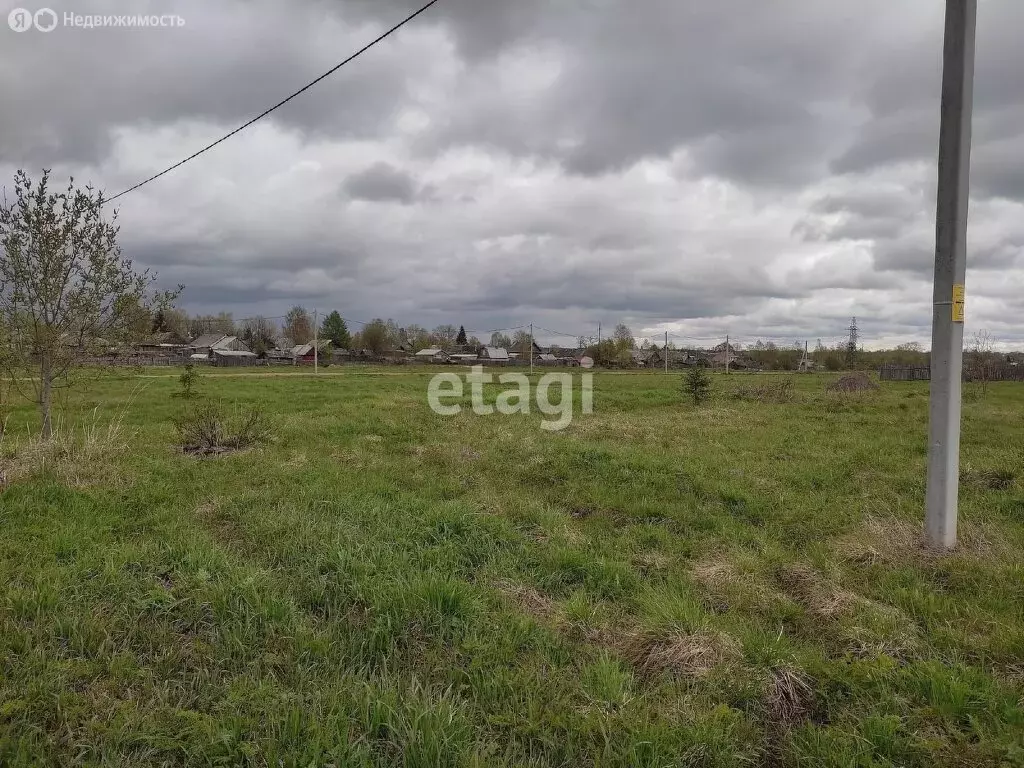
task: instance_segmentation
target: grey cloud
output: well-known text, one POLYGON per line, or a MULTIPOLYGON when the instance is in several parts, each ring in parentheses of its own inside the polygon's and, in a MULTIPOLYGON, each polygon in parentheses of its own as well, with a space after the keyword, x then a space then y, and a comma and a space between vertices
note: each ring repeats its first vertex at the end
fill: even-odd
MULTIPOLYGON (((59 27, 48 35, 4 33, 0 64, 0 88, 6 104, 19 106, 0 112, 0 157, 14 164, 49 165, 61 161, 101 162, 111 147, 111 132, 123 125, 165 126, 188 120, 213 123, 204 142, 219 137, 223 126, 235 127, 311 80, 364 43, 374 30, 353 30, 340 18, 317 5, 275 3, 268 0, 246 3, 233 0, 213 5, 195 0, 183 0, 172 10, 187 21, 184 27, 139 29, 99 28, 90 30, 59 27)), ((394 104, 404 97, 407 75, 404 61, 392 45, 344 70, 273 114, 273 120, 316 136, 357 137, 374 135, 393 118, 394 104), (363 87, 368 78, 375 87, 363 87)), ((76 3, 74 14, 125 14, 124 4, 103 0, 76 3)))
POLYGON ((352 198, 375 202, 396 201, 406 204, 411 203, 416 196, 416 184, 410 175, 384 162, 379 162, 348 178, 343 185, 344 191, 352 198))
MULTIPOLYGON (((929 326, 942 10, 933 0, 676 2, 442 0, 411 26, 239 137, 124 199, 124 250, 172 282, 186 282, 186 307, 278 315, 294 301, 428 325, 457 318, 488 328, 537 318, 554 328, 627 318, 634 324, 676 321, 708 332, 727 327, 751 337, 759 327, 785 336, 841 334, 850 314, 871 315, 870 330, 911 335, 929 326)), ((15 108, 0 112, 0 158, 5 165, 54 166, 119 187, 179 159, 308 81, 416 6, 414 0, 180 2, 174 10, 188 22, 182 30, 59 30, 48 36, 0 35, 0 97, 15 108)), ((1014 0, 987 0, 980 10, 970 245, 972 281, 998 309, 1016 302, 994 276, 1019 268, 1024 172, 1017 150, 1024 130, 1024 82, 1017 33, 1024 24, 1024 7, 1014 0)), ((127 13, 112 0, 81 0, 77 13, 127 13)))

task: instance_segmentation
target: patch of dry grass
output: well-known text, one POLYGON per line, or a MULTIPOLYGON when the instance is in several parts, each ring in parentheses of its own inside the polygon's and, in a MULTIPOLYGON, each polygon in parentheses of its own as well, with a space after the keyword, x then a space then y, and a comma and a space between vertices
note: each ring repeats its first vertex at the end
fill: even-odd
POLYGON ((715 555, 700 560, 690 569, 692 579, 707 592, 716 611, 733 610, 743 610, 761 613, 770 612, 788 599, 786 595, 771 586, 753 568, 744 568, 737 562, 720 555, 715 555))
POLYGON ((919 638, 915 624, 904 612, 894 606, 886 605, 840 587, 813 569, 803 564, 792 564, 781 567, 777 572, 777 578, 783 590, 813 616, 827 623, 827 633, 838 641, 838 652, 861 658, 872 657, 882 654, 902 659, 911 656, 919 646, 919 638))
POLYGON ((879 390, 879 384, 866 374, 862 372, 856 372, 841 376, 837 379, 828 383, 825 388, 827 392, 838 392, 849 393, 875 391, 879 390))
POLYGON ((6 484, 37 474, 51 472, 63 483, 71 487, 84 487, 101 482, 105 484, 120 482, 117 458, 127 450, 134 434, 123 426, 123 411, 109 421, 102 421, 95 408, 90 418, 78 424, 68 424, 59 416, 55 419, 51 437, 45 440, 40 433, 26 432, 24 436, 0 431, 0 490, 6 484))
POLYGON ((500 581, 495 586, 510 602, 525 613, 542 622, 549 622, 557 618, 559 614, 558 607, 553 600, 532 587, 507 581, 500 581))
POLYGON ((687 677, 703 677, 717 666, 727 661, 740 658, 740 644, 726 633, 707 630, 693 632, 673 631, 667 633, 651 631, 624 633, 615 643, 622 655, 643 675, 652 676, 666 673, 687 677))
POLYGON ((859 600, 858 596, 831 583, 814 570, 802 564, 788 564, 779 568, 776 575, 779 584, 785 593, 814 615, 826 619, 833 619, 850 614, 859 600))
POLYGON ((814 690, 809 680, 802 672, 791 666, 780 666, 771 669, 763 701, 770 724, 774 727, 785 729, 807 719, 814 706, 814 690))
POLYGON ((865 520, 861 528, 835 542, 835 550, 846 561, 862 565, 886 564, 891 565, 930 561, 944 557, 961 557, 990 560, 1018 560, 1020 556, 1004 538, 993 533, 983 525, 963 520, 959 521, 957 546, 951 553, 931 548, 925 540, 922 526, 898 518, 869 516, 865 520))

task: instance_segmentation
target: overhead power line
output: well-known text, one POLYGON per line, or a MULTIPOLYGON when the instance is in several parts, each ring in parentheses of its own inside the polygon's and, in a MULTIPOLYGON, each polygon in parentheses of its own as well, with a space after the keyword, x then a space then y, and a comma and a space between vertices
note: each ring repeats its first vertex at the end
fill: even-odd
POLYGON ((569 337, 578 339, 582 336, 586 336, 589 334, 571 333, 562 332, 548 328, 540 326, 535 326, 536 329, 540 330, 559 336, 569 337))
POLYGON ((430 1, 348 57, 318 77, 284 99, 230 132, 177 163, 121 192, 109 198, 104 202, 111 202, 145 185, 178 168, 248 127, 271 113, 331 75, 343 66, 356 58, 401 28, 435 4, 440 0, 430 0, 430 1))

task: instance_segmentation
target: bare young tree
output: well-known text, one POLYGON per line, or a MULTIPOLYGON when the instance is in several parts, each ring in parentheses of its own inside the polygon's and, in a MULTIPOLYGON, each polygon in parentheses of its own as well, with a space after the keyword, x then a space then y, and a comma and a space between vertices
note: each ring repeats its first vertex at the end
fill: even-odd
POLYGON ((43 438, 52 436, 52 401, 55 388, 69 385, 85 357, 126 338, 155 307, 169 307, 180 291, 149 293, 156 277, 147 270, 138 272, 129 259, 123 257, 117 243, 116 211, 109 222, 103 218, 104 196, 90 187, 76 187, 72 178, 64 192, 50 192, 48 169, 35 184, 23 170, 15 173, 13 199, 9 202, 5 191, 0 209, 0 358, 13 385, 25 394, 24 386, 31 387, 31 398, 40 406, 43 438))
POLYGON ((437 325, 432 334, 433 343, 442 349, 447 351, 452 348, 455 343, 458 330, 454 325, 448 324, 437 325))
POLYGON ((300 306, 294 306, 288 313, 285 320, 284 329, 284 333, 297 344, 306 344, 312 342, 314 338, 314 329, 312 320, 309 314, 305 308, 300 306))
POLYGON ((993 373, 993 354, 994 338, 988 329, 982 329, 973 334, 970 350, 970 367, 969 371, 970 377, 979 382, 982 395, 987 395, 988 385, 993 373))
POLYGON ((264 358, 268 350, 273 349, 277 333, 276 325, 262 316, 255 316, 244 321, 242 325, 241 339, 259 358, 264 358))

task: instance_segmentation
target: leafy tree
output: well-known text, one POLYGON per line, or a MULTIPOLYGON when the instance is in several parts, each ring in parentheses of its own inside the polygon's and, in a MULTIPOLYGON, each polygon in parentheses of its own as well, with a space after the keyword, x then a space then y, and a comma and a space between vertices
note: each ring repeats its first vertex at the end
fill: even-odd
POLYGON ((335 349, 349 349, 351 344, 351 337, 345 321, 337 311, 333 311, 327 315, 322 325, 320 334, 322 338, 329 339, 335 349))
POLYGON ((686 372, 683 377, 682 386, 683 392, 692 399, 693 405, 698 406, 705 402, 710 398, 711 392, 711 379, 702 366, 692 366, 686 372))
POLYGON ((312 342, 314 338, 314 330, 312 321, 309 314, 305 308, 300 306, 294 306, 286 315, 284 327, 284 333, 293 340, 295 344, 306 344, 312 342))
POLYGON ((632 349, 635 347, 635 339, 632 331, 627 325, 620 323, 614 328, 613 337, 617 350, 632 349))
POLYGON ((388 349, 388 330, 387 325, 384 320, 378 318, 365 325, 361 333, 361 337, 362 347, 369 350, 375 355, 381 355, 388 349))
POLYGON ((237 335, 235 322, 231 313, 222 312, 216 315, 208 315, 194 316, 188 320, 188 333, 193 339, 205 334, 220 333, 227 335, 237 335))
POLYGON ((386 349, 397 349, 405 339, 406 335, 406 331, 397 324, 392 318, 388 318, 385 324, 387 331, 387 336, 386 349))
POLYGON ((75 187, 72 178, 64 192, 51 193, 48 169, 35 184, 23 170, 14 175, 14 201, 3 200, 0 211, 0 322, 2 358, 14 386, 28 385, 41 413, 43 438, 52 436, 52 401, 54 389, 72 384, 83 358, 128 337, 138 329, 140 319, 169 306, 181 291, 150 293, 156 276, 148 271, 137 272, 130 259, 123 257, 117 241, 116 211, 108 222, 103 216, 104 196, 90 187, 75 187))
POLYGON ((512 347, 513 343, 511 338, 506 334, 500 332, 496 332, 491 335, 489 346, 508 349, 512 347))
POLYGON ((617 350, 614 340, 605 338, 599 343, 594 343, 586 348, 586 354, 594 360, 596 365, 607 366, 616 363, 619 350, 617 350))
POLYGON ((155 334, 168 332, 173 333, 182 338, 188 338, 188 325, 189 319, 186 313, 172 307, 160 309, 155 313, 151 331, 155 334), (156 321, 159 317, 159 323, 156 321))
POLYGON ((252 351, 262 358, 266 356, 267 351, 273 349, 276 343, 276 328, 272 322, 261 316, 257 316, 246 320, 243 324, 240 337, 252 351))
POLYGON ((432 342, 430 333, 424 327, 414 324, 407 326, 406 330, 407 342, 411 345, 414 352, 430 347, 432 342))
POLYGON ((511 342, 511 348, 520 355, 520 359, 524 360, 528 359, 531 352, 532 344, 531 336, 528 331, 520 329, 514 333, 511 342))
POLYGON ((163 310, 161 308, 153 315, 151 331, 154 334, 167 332, 166 321, 163 310))
POLYGON ((464 346, 468 344, 467 339, 466 332, 464 326, 460 325, 457 336, 455 341, 456 345, 464 346))

